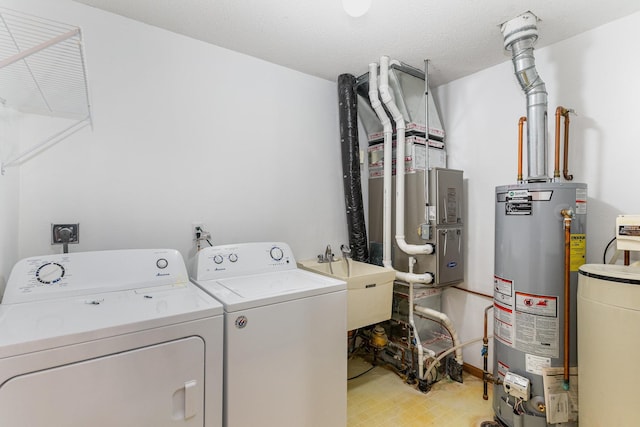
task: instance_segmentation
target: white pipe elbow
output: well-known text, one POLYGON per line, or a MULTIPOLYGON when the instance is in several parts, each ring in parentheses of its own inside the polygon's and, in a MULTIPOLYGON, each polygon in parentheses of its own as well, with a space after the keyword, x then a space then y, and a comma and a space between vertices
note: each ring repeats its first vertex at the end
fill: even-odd
POLYGON ((381 100, 389 110, 390 113, 396 124, 397 129, 405 129, 404 117, 396 105, 391 92, 389 84, 389 56, 383 56, 380 60, 380 75, 379 88, 381 100))
POLYGON ((380 76, 379 87, 380 95, 382 100, 385 104, 392 100, 389 88, 388 78, 389 64, 389 56, 382 56, 380 59, 380 76))
POLYGON ((396 242, 399 248, 405 253, 411 255, 429 255, 435 253, 435 246, 429 243, 422 245, 418 245, 410 244, 406 243, 404 236, 400 235, 396 235, 396 242))
POLYGON ((371 105, 382 124, 385 132, 392 132, 391 122, 385 111, 379 98, 378 90, 377 85, 378 87, 377 68, 377 64, 371 63, 369 66, 369 90, 368 94, 371 105))
POLYGON ((439 311, 435 310, 425 307, 420 306, 416 306, 414 310, 429 317, 436 319, 442 322, 451 334, 453 342, 454 347, 456 348, 455 353, 456 362, 461 365, 463 364, 462 350, 460 345, 460 341, 455 328, 449 317, 445 314, 439 311))
POLYGON ((412 283, 429 284, 433 283, 434 277, 432 273, 428 273, 418 274, 402 272, 400 271, 396 271, 396 279, 404 281, 408 283, 412 283))

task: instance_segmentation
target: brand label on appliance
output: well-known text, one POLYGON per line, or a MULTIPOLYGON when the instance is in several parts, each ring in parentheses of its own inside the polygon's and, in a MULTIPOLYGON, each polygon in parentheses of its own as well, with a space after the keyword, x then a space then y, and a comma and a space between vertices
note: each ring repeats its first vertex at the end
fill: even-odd
POLYGON ((640 226, 636 225, 633 225, 628 224, 624 225, 620 225, 618 228, 618 234, 621 236, 625 236, 640 237, 640 226))
POLYGON ((505 202, 505 215, 532 215, 532 197, 530 193, 526 190, 513 190, 507 192, 505 202))
POLYGON ((247 326, 248 321, 247 317, 243 315, 240 316, 235 319, 235 324, 236 328, 241 329, 242 329, 247 326))

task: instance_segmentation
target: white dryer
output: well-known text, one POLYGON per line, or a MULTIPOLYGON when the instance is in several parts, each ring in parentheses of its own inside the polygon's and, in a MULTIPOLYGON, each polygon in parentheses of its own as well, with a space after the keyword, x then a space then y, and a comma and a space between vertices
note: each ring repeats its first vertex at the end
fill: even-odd
POLYGON ((224 425, 228 427, 346 427, 347 357, 346 312, 346 283, 299 269, 289 246, 284 243, 246 243, 205 248, 198 252, 192 276, 194 282, 224 304, 225 313, 224 400, 224 425))
POLYGON ((51 255, 23 259, 13 267, 0 308, 0 426, 25 427, 220 427, 222 422, 222 376, 223 310, 220 304, 189 282, 183 258, 177 251, 161 249, 88 252, 51 255))

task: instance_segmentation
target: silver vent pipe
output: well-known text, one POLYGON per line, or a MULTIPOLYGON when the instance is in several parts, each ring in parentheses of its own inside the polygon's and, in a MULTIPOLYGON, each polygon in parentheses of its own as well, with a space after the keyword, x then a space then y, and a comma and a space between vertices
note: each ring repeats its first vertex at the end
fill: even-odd
POLYGON ((547 93, 546 88, 535 67, 535 60, 533 52, 533 47, 538 37, 537 24, 537 18, 532 12, 527 12, 502 24, 501 29, 504 39, 504 48, 511 52, 516 77, 526 95, 527 103, 527 144, 528 176, 527 181, 532 182, 550 180, 547 174, 547 93))

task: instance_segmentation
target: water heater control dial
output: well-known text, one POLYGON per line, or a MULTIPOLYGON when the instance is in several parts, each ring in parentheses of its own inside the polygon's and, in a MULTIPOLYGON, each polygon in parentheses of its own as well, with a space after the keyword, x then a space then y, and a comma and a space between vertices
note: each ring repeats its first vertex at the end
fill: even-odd
POLYGON ((276 261, 280 261, 283 259, 284 255, 284 254, 281 248, 276 246, 270 250, 270 255, 272 259, 276 261))
POLYGON ((40 266, 36 271, 35 275, 38 282, 45 284, 54 284, 60 281, 64 277, 65 273, 65 269, 61 264, 53 262, 49 262, 40 266))

